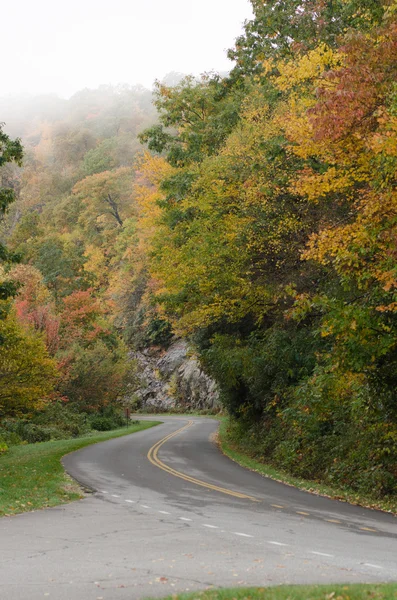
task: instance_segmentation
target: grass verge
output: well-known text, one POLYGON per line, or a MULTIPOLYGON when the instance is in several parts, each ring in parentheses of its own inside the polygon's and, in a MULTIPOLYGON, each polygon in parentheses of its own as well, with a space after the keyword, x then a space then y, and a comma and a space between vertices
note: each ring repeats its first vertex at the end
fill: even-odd
POLYGON ((168 596, 162 600, 284 600, 393 600, 397 600, 397 584, 355 584, 353 585, 331 585, 289 586, 280 586, 268 588, 238 588, 214 590, 168 596))
POLYGON ((244 448, 240 448, 230 435, 228 418, 220 418, 220 425, 218 437, 218 444, 221 451, 232 460, 244 467, 259 473, 264 476, 315 494, 331 498, 340 500, 365 507, 377 509, 392 513, 397 514, 397 498, 383 501, 378 499, 364 496, 348 488, 339 488, 331 487, 320 482, 308 480, 296 477, 271 465, 261 461, 258 457, 248 454, 244 448))
POLYGON ((0 457, 0 516, 10 515, 57 505, 82 498, 83 494, 79 485, 65 473, 60 461, 64 455, 86 446, 146 429, 158 424, 157 421, 144 421, 122 429, 92 434, 79 438, 53 441, 17 446, 12 446, 6 454, 0 457))

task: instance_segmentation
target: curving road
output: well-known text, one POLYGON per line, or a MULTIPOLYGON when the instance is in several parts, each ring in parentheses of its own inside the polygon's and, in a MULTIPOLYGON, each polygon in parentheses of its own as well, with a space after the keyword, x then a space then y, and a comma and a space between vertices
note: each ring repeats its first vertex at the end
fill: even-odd
POLYGON ((33 600, 46 598, 84 600, 111 600, 143 598, 214 586, 274 585, 284 583, 381 582, 397 580, 397 519, 391 515, 312 495, 262 477, 237 465, 221 454, 212 440, 218 425, 213 419, 177 417, 161 417, 162 425, 145 431, 85 448, 64 458, 65 469, 75 478, 93 491, 83 501, 60 507, 0 520, 0 597, 9 600, 33 600))

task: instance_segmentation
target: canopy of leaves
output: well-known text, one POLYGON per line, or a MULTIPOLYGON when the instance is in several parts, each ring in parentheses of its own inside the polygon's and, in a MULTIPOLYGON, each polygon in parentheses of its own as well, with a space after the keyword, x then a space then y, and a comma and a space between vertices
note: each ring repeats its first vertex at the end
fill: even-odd
POLYGON ((40 335, 22 327, 16 319, 15 313, 11 310, 5 318, 0 320, 0 418, 26 415, 43 405, 50 392, 53 390, 57 375, 56 363, 49 356, 44 343, 40 335))
MULTIPOLYGON (((15 192, 13 188, 4 185, 4 179, 3 175, 5 164, 13 162, 20 166, 22 162, 23 154, 23 148, 19 139, 12 140, 3 130, 2 124, 0 122, 0 221, 8 210, 10 205, 15 199, 15 192)), ((11 281, 2 281, 0 284, 0 300, 4 300, 16 293, 16 287, 11 281)), ((8 251, 4 245, 0 241, 0 264, 15 261, 18 257, 8 251)))
MULTIPOLYGON (((395 2, 364 0, 253 1, 255 16, 230 54, 237 64, 228 78, 216 82, 185 80, 173 89, 159 87, 157 103, 162 124, 141 136, 160 157, 147 157, 140 168, 147 180, 139 195, 140 210, 137 231, 147 248, 149 284, 159 315, 171 321, 175 332, 193 338, 204 362, 220 384, 223 401, 250 432, 257 426, 258 443, 278 463, 306 476, 342 479, 357 466, 357 447, 362 454, 367 472, 376 471, 377 478, 367 476, 380 495, 394 493, 397 454, 396 367, 397 362, 396 195, 396 47, 395 2), (220 118, 219 138, 213 138, 213 124, 225 107, 234 107, 229 129, 220 118)), ((360 477, 349 477, 357 488, 365 485, 360 477)))

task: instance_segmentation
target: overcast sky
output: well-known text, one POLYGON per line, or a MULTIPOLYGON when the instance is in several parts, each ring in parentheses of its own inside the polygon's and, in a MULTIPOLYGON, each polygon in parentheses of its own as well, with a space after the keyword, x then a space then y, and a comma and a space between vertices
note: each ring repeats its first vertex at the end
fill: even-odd
POLYGON ((85 87, 96 87, 101 84, 138 83, 150 87, 156 78, 160 79, 170 71, 196 74, 212 70, 221 71, 228 70, 231 64, 226 57, 226 51, 241 31, 244 20, 251 17, 250 0, 20 0, 4 3, 1 10, 3 55, 0 79, 0 96, 22 92, 35 94, 53 92, 66 97, 85 87))

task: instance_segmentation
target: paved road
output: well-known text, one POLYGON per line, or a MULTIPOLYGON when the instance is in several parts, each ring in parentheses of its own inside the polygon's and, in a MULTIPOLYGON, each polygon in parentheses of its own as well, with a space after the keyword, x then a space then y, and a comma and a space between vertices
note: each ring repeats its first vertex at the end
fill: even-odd
POLYGON ((272 585, 284 583, 375 582, 397 580, 397 519, 390 515, 315 496, 265 478, 240 467, 221 454, 210 440, 218 428, 215 420, 201 418, 165 417, 162 425, 145 431, 85 448, 64 458, 65 467, 72 476, 96 491, 81 502, 0 520, 0 598, 6 600, 34 600, 48 598, 63 600, 131 600, 214 586, 272 585))

